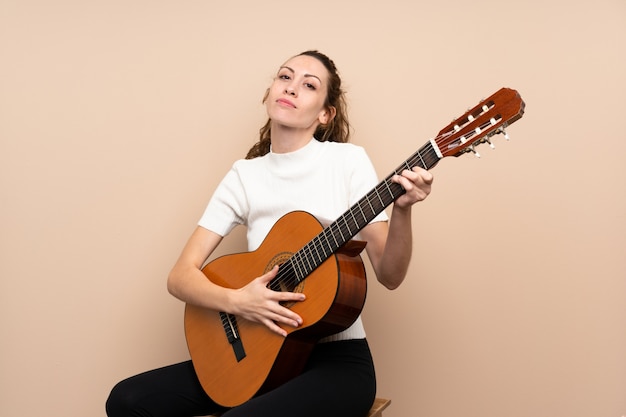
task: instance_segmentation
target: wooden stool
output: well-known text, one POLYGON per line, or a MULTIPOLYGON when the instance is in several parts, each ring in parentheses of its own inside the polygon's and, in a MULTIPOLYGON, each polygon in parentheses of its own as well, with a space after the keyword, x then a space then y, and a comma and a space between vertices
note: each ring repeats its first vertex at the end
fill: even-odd
POLYGON ((372 407, 369 412, 368 411, 367 417, 382 417, 383 410, 384 410, 390 405, 391 401, 390 399, 378 398, 376 398, 372 407))
MULTIPOLYGON (((390 404, 392 400, 381 398, 376 398, 372 407, 369 411, 366 417, 382 417, 382 413, 390 404)), ((215 414, 207 417, 219 417, 219 414, 215 414)))

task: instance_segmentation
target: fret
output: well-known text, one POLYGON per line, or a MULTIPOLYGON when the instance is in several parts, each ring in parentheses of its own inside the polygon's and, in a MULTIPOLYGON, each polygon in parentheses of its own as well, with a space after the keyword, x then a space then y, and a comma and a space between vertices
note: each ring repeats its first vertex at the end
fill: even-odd
POLYGON ((367 218, 364 212, 363 211, 362 207, 361 202, 359 202, 355 205, 358 207, 361 214, 363 218, 363 224, 364 222, 363 228, 367 222, 367 218))
POLYGON ((354 222, 355 226, 358 229, 356 230, 360 230, 359 224, 355 216, 354 217, 354 213, 353 209, 350 209, 349 212, 354 222))
POLYGON ((372 213, 375 211, 374 208, 371 203, 369 195, 368 194, 365 198, 365 200, 368 204, 370 208, 372 213))
POLYGON ((418 156, 421 162, 422 168, 425 168, 427 166, 424 161, 420 152, 418 150, 418 156))
POLYGON ((383 182, 386 187, 386 188, 391 200, 393 201, 394 199, 394 195, 392 190, 388 181, 383 181, 383 182))
POLYGON ((342 219, 345 225, 348 232, 347 235, 350 236, 352 235, 352 232, 349 225, 347 219, 346 221, 346 217, 345 212, 340 218, 342 219))
POLYGON ((358 232, 358 224, 354 222, 354 219, 351 212, 347 210, 342 216, 346 225, 347 231, 348 229, 348 235, 352 236, 358 232), (353 233, 353 229, 355 230, 353 233))
POLYGON ((324 237, 325 240, 327 245, 328 250, 326 251, 325 249, 325 253, 326 257, 330 256, 331 253, 333 253, 332 248, 331 242, 328 239, 328 237, 326 233, 322 233, 321 236, 324 237))
MULTIPOLYGON (((320 254, 318 250, 318 246, 319 245, 315 244, 313 246, 317 255, 318 264, 319 263, 320 263, 326 258, 323 258, 320 254)), ((314 241, 318 241, 319 239, 319 234, 318 237, 315 238, 314 241)))
POLYGON ((308 244, 304 247, 305 251, 305 254, 304 258, 306 262, 305 268, 307 266, 308 266, 308 270, 307 275, 313 270, 312 265, 310 262, 310 256, 307 256, 306 251, 307 247, 308 248, 310 253, 310 244, 308 244))
POLYGON ((296 270, 294 267, 294 272, 299 283, 300 282, 308 275, 302 270, 302 265, 300 261, 301 257, 300 251, 295 254, 294 255, 295 259, 293 260, 297 263, 294 265, 298 268, 296 270))
POLYGON ((376 196, 380 202, 383 207, 385 206, 385 204, 380 195, 378 191, 378 186, 376 189, 375 187, 375 192, 376 196))
POLYGON ((314 242, 310 242, 307 246, 309 247, 309 256, 308 258, 311 269, 311 271, 315 269, 320 262, 319 263, 319 258, 316 258, 316 250, 314 242))
MULTIPOLYGON (((337 230, 341 236, 341 241, 343 242, 347 241, 343 235, 342 231, 341 233, 341 228, 338 223, 338 219, 334 224, 338 225, 337 226, 337 230)), ((342 245, 337 245, 340 246, 342 245)))
MULTIPOLYGON (((334 233, 331 233, 331 237, 332 236, 336 246, 335 247, 335 248, 339 248, 340 246, 335 237, 335 234, 334 233)), ((332 226, 336 223, 334 223, 329 226, 331 228, 332 228, 332 226)), ((332 232, 332 229, 329 229, 331 232, 332 232)))

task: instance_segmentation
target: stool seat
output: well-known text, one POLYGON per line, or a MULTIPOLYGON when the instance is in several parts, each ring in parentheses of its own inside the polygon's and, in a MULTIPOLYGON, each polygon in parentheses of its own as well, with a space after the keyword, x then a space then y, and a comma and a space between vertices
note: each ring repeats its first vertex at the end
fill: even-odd
MULTIPOLYGON (((373 404, 366 417, 382 417, 382 412, 390 405, 391 401, 390 399, 376 398, 373 404)), ((219 414, 215 414, 205 417, 219 417, 219 414)))

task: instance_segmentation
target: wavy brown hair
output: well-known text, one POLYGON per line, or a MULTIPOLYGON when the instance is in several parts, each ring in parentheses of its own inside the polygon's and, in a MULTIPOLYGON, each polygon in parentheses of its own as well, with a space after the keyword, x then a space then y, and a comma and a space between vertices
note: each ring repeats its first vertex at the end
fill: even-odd
MULTIPOLYGON (((325 107, 334 107, 336 111, 335 117, 330 120, 328 124, 319 124, 313 136, 320 142, 328 141, 335 142, 348 142, 350 134, 350 125, 348 120, 346 99, 341 80, 337 68, 332 60, 324 54, 315 50, 310 50, 301 53, 295 56, 309 56, 317 59, 324 65, 328 72, 329 78, 325 107)), ((268 119, 264 126, 260 130, 259 141, 248 151, 246 159, 252 159, 266 154, 270 151, 271 137, 271 119, 268 119)), ((267 93, 262 101, 265 102, 267 93)))

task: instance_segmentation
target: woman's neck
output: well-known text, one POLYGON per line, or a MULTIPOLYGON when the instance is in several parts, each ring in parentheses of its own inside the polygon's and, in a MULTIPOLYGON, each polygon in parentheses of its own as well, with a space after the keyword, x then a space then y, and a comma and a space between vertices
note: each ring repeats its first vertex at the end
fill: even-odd
POLYGON ((271 129, 271 144, 273 153, 286 153, 293 152, 307 145, 310 141, 317 126, 314 126, 308 129, 296 129, 273 123, 271 129))

